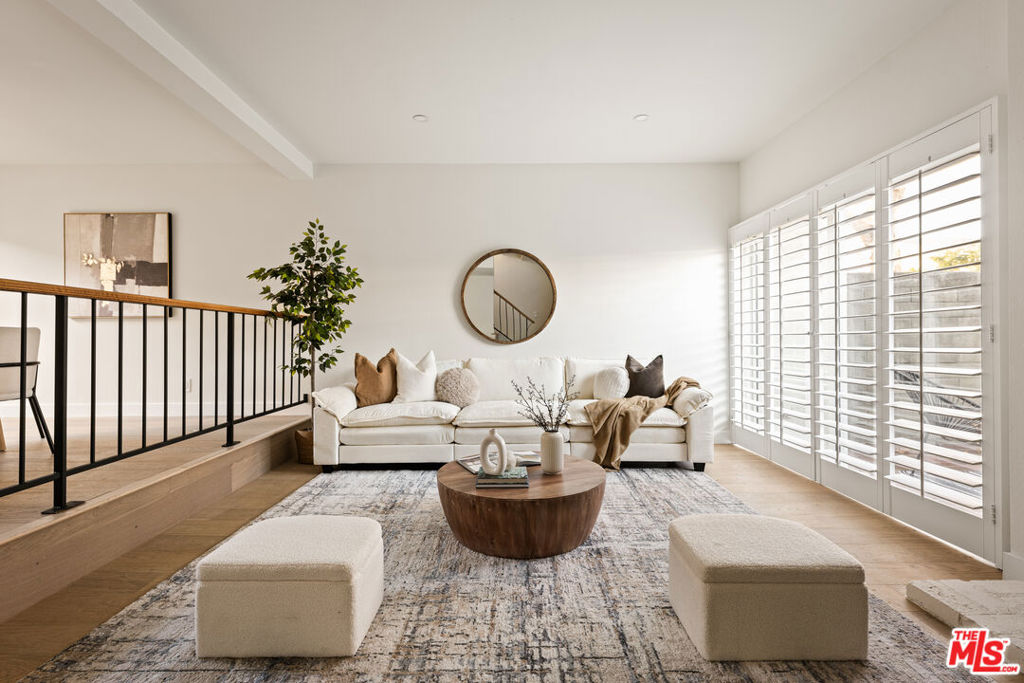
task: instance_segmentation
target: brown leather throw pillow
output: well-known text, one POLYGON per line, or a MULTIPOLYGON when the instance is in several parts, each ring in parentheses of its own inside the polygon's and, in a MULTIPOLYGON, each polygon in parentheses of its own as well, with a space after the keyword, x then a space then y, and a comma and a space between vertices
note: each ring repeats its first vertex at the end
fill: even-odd
POLYGON ((661 397, 665 392, 663 369, 663 356, 659 355, 645 367, 631 356, 627 356, 626 367, 629 378, 629 388, 625 397, 642 396, 656 398, 661 397))
POLYGON ((354 368, 357 382, 355 392, 358 407, 391 402, 397 394, 397 354, 393 347, 375 366, 367 357, 360 354, 355 354, 354 368))

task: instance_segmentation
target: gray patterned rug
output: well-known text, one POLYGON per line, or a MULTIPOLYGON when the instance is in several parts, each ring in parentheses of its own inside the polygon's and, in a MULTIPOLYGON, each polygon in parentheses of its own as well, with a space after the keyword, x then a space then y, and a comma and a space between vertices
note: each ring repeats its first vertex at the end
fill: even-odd
POLYGON ((798 662, 712 663, 703 660, 688 639, 667 600, 667 524, 678 515, 752 511, 705 474, 674 468, 630 468, 608 475, 604 507, 589 541, 579 548, 559 557, 528 561, 493 558, 466 549, 454 539, 442 515, 432 470, 349 470, 319 476, 263 515, 354 514, 375 518, 383 525, 385 549, 385 594, 382 606, 356 657, 345 659, 196 659, 193 642, 193 562, 26 678, 30 681, 219 681, 378 680, 787 681, 909 681, 970 680, 965 672, 944 668, 944 646, 876 597, 871 596, 869 662, 830 663, 798 662))

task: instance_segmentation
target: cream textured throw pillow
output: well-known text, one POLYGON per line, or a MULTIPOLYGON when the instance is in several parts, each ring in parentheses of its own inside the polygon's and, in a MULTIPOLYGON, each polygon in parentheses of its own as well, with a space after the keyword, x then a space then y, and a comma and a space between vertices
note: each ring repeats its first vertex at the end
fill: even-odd
POLYGON ((593 393, 595 399, 613 399, 624 398, 629 388, 629 375, 624 367, 612 367, 599 371, 594 378, 594 386, 593 393))
POLYGON ((461 408, 477 402, 479 395, 479 382, 474 374, 470 370, 463 368, 452 368, 439 374, 435 385, 437 400, 455 405, 461 408))
POLYGON ((397 354, 397 394, 393 402, 402 403, 436 400, 435 385, 437 376, 435 356, 433 351, 429 351, 417 365, 400 353, 397 354))

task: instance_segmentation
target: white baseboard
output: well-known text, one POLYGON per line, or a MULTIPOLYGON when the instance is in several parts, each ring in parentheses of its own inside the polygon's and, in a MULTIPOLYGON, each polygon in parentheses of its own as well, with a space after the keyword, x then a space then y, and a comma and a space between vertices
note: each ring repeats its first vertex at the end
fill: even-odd
POLYGON ((1002 557, 1003 561, 1002 567, 1004 580, 1024 580, 1024 555, 1007 552, 1004 552, 1002 557))

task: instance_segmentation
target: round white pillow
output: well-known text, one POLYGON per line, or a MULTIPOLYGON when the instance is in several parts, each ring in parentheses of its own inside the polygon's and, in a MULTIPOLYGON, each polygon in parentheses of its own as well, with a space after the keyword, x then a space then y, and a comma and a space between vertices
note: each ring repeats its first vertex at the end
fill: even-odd
POLYGON ((438 374, 436 381, 435 388, 437 400, 455 405, 461 408, 476 402, 479 396, 479 382, 475 375, 469 370, 464 368, 453 368, 438 374))
POLYGON ((596 375, 594 381, 594 399, 616 399, 625 397, 629 388, 629 377, 628 373, 624 367, 612 367, 599 371, 596 375))

